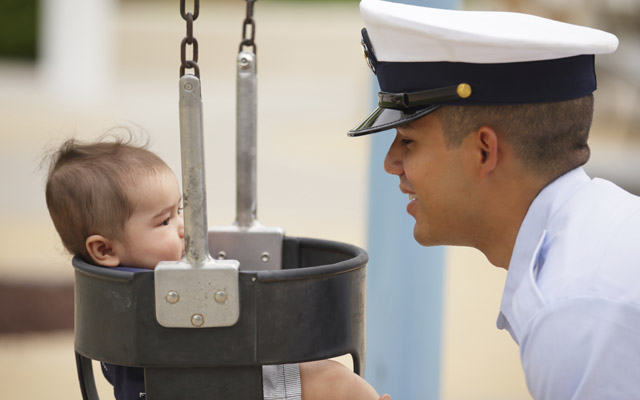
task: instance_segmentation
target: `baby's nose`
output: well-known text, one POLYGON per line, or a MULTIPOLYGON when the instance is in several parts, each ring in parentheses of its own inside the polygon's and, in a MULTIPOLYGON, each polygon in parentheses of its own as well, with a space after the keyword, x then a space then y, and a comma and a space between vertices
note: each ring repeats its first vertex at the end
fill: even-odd
POLYGON ((179 237, 183 239, 185 234, 184 223, 184 221, 182 217, 180 217, 180 221, 179 225, 178 230, 179 237))

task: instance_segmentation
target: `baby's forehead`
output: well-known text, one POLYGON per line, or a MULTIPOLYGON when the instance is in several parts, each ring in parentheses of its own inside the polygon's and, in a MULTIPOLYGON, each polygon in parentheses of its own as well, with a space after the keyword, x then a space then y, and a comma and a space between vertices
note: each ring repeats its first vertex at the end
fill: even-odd
POLYGON ((132 179, 131 185, 126 189, 127 195, 134 205, 135 210, 155 208, 178 202, 181 198, 181 194, 176 176, 170 169, 167 168, 160 171, 141 173, 137 176, 137 179, 132 179))
POLYGON ((130 167, 128 171, 121 176, 122 184, 134 193, 140 190, 152 190, 159 187, 166 186, 166 184, 177 180, 176 176, 170 168, 166 166, 156 166, 147 168, 141 167, 130 167))

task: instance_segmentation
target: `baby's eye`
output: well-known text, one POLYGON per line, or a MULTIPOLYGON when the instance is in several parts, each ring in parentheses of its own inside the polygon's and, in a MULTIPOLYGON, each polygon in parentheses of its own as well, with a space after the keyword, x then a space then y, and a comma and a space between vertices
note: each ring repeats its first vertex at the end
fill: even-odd
POLYGON ((170 218, 168 218, 166 219, 162 222, 162 225, 169 225, 170 218))
POLYGON ((177 213, 178 215, 182 215, 183 209, 183 207, 179 207, 177 211, 177 213))

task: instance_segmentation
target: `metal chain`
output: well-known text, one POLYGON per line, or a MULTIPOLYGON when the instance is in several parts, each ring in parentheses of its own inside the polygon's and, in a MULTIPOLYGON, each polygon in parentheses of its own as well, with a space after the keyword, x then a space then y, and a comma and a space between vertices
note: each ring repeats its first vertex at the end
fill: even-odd
POLYGON ((256 55, 255 32, 256 26, 253 17, 254 5, 257 0, 246 0, 246 16, 243 22, 242 33, 242 40, 239 47, 239 52, 243 52, 243 47, 247 46, 252 47, 252 52, 256 55), (251 27, 250 32, 250 36, 248 36, 247 31, 249 26, 251 27))
POLYGON ((193 35, 193 22, 199 17, 199 0, 194 0, 194 12, 185 12, 185 4, 186 0, 180 0, 180 13, 183 19, 187 22, 186 27, 186 34, 181 43, 181 56, 180 77, 185 76, 185 69, 194 69, 194 74, 198 79, 200 76, 199 67, 197 63, 198 59, 198 44, 197 40, 193 35), (186 60, 186 49, 187 45, 192 46, 192 60, 186 60))

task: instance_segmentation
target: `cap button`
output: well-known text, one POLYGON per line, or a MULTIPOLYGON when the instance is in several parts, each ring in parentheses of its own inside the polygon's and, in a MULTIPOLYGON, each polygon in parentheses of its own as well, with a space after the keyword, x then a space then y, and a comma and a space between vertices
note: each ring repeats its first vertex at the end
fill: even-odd
POLYGON ((457 94, 460 98, 467 98, 471 95, 472 91, 470 84, 462 83, 458 85, 456 90, 457 94))

